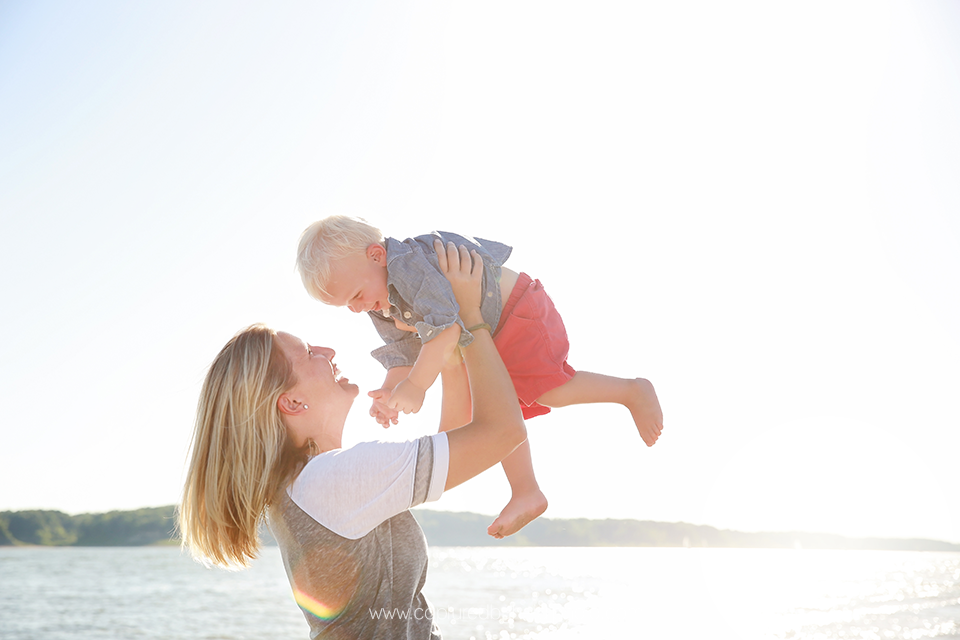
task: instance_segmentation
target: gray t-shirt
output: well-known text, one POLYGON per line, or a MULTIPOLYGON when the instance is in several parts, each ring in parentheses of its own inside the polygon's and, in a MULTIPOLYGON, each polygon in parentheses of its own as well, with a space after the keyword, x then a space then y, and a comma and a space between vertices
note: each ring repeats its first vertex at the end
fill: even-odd
POLYGON ((440 632, 433 620, 433 608, 421 592, 427 576, 427 550, 425 536, 408 508, 439 498, 445 485, 450 455, 445 432, 408 442, 362 443, 346 449, 326 452, 311 459, 289 488, 281 492, 268 511, 268 524, 281 549, 284 564, 296 600, 310 626, 310 638, 408 640, 440 639, 440 632))

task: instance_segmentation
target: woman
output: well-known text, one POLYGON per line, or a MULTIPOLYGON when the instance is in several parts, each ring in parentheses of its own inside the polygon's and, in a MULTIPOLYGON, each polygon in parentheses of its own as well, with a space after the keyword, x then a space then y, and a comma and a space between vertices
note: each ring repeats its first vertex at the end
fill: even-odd
POLYGON ((458 299, 464 324, 477 330, 472 344, 462 349, 463 364, 451 358, 443 370, 442 429, 459 423, 466 425, 406 443, 366 443, 341 449, 342 427, 359 388, 337 373, 332 349, 313 347, 288 334, 255 325, 237 334, 222 350, 210 368, 201 392, 192 456, 178 519, 184 543, 196 555, 223 566, 246 565, 259 549, 257 529, 265 517, 280 546, 288 578, 311 629, 311 638, 416 638, 440 638, 429 603, 422 594, 427 564, 425 537, 408 510, 473 477, 508 456, 527 436, 509 377, 480 314, 480 281, 483 271, 480 257, 449 245, 445 253, 440 246, 437 255, 458 299))

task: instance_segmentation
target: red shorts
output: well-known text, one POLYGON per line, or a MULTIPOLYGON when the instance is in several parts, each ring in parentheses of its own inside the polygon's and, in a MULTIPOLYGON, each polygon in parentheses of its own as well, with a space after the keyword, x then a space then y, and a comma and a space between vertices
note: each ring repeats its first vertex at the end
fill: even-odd
POLYGON ((572 378, 576 372, 567 362, 569 343, 564 324, 552 301, 538 280, 532 280, 527 274, 521 273, 502 311, 499 323, 494 333, 494 342, 511 378, 520 402, 524 419, 548 413, 550 408, 536 403, 537 399, 546 392, 564 384, 572 378))

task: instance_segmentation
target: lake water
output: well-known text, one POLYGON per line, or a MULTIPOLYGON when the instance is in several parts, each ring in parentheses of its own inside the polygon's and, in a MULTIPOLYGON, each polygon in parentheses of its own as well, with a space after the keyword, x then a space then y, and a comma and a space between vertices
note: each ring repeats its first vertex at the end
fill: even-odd
MULTIPOLYGON (((430 568, 425 591, 437 609, 437 619, 446 640, 648 638, 659 640, 776 639, 960 639, 960 553, 736 549, 437 547, 430 550, 430 568)), ((277 548, 268 548, 249 571, 233 572, 203 568, 174 548, 0 548, 0 640, 99 640, 306 639, 308 629, 291 595, 277 548)))

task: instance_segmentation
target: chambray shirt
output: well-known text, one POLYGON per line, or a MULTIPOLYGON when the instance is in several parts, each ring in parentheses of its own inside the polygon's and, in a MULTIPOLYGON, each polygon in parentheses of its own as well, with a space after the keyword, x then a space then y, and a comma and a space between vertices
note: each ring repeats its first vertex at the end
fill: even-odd
POLYGON ((391 305, 389 318, 379 311, 368 312, 378 332, 386 344, 371 353, 386 369, 402 366, 411 366, 416 362, 421 346, 455 323, 461 325, 460 346, 468 346, 473 340, 473 335, 467 331, 458 315, 459 308, 449 282, 440 270, 433 244, 435 239, 477 250, 484 262, 481 310, 483 320, 495 328, 499 321, 502 304, 500 288, 501 268, 512 252, 512 247, 494 241, 461 236, 450 232, 435 231, 429 234, 400 241, 394 238, 386 237, 388 298, 391 305), (394 322, 395 318, 418 329, 416 333, 399 329, 394 322))

